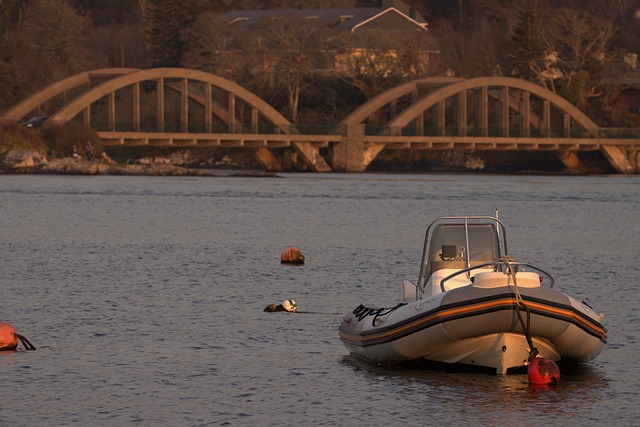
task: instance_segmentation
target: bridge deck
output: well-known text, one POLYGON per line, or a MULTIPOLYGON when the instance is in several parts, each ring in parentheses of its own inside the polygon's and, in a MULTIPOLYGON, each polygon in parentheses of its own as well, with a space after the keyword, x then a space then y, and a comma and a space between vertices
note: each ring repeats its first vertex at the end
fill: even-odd
MULTIPOLYGON (((604 139, 586 138, 540 138, 475 136, 477 137, 443 136, 372 136, 368 135, 363 137, 365 145, 383 145, 389 149, 469 150, 557 150, 590 151, 599 150, 606 146, 626 147, 636 149, 640 149, 640 138, 632 139, 608 138, 604 139)), ((104 146, 179 146, 212 147, 279 148, 290 147, 293 142, 307 142, 317 148, 327 148, 330 144, 342 142, 344 137, 340 135, 264 134, 241 134, 169 133, 120 132, 97 132, 104 146)))

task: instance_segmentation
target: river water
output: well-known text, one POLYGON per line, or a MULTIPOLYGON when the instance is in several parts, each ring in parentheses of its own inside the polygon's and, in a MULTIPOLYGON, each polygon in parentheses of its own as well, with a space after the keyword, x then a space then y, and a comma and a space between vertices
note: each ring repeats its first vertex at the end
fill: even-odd
POLYGON ((637 176, 567 176, 315 174, 286 174, 276 178, 208 177, 0 176, 0 321, 11 322, 38 350, 0 353, 0 425, 22 426, 81 425, 407 425, 634 425, 640 418, 638 316, 640 265, 640 182, 637 176), (610 340, 598 359, 563 374, 559 386, 542 390, 529 386, 525 375, 495 376, 480 373, 436 371, 417 367, 380 368, 353 359, 339 340, 337 330, 343 313, 364 302, 391 306, 401 299, 401 280, 417 278, 424 231, 431 220, 442 215, 493 214, 496 207, 507 226, 511 256, 540 266, 555 276, 556 286, 604 313, 610 340), (280 253, 293 244, 306 255, 306 264, 298 268, 279 264, 280 253), (264 306, 293 297, 302 313, 264 313, 264 306))

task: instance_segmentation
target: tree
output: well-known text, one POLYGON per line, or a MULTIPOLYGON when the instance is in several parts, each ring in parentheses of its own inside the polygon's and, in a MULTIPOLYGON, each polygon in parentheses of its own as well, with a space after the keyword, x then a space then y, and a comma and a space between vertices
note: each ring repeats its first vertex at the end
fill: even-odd
POLYGON ((83 44, 90 21, 89 17, 74 9, 67 0, 35 0, 26 7, 22 19, 16 27, 16 33, 11 37, 15 40, 19 39, 42 59, 63 67, 72 72, 90 67, 92 63, 89 52, 83 44))
POLYGON ((548 29, 549 41, 554 50, 558 51, 563 64, 570 70, 576 70, 583 69, 590 62, 603 56, 608 45, 616 30, 614 19, 603 15, 590 13, 582 9, 562 8, 555 13, 548 29))
POLYGON ((124 67, 143 68, 147 66, 147 48, 144 31, 139 23, 125 22, 122 23, 112 22, 107 24, 93 27, 87 37, 86 43, 90 48, 97 66, 106 67, 124 67))
POLYGON ((10 29, 17 23, 20 21, 28 0, 0 0, 0 34, 7 34, 10 29))
POLYGON ((339 50, 337 61, 337 73, 370 98, 388 88, 405 81, 423 77, 427 74, 428 64, 425 54, 421 52, 415 39, 408 35, 392 38, 374 31, 360 31, 343 35, 343 44, 339 50))
POLYGON ((282 79, 286 89, 290 119, 295 124, 298 119, 298 109, 301 93, 304 87, 305 78, 315 67, 313 62, 316 57, 316 50, 319 44, 319 28, 311 24, 301 16, 293 13, 288 15, 277 18, 276 22, 267 22, 261 32, 262 46, 264 51, 266 66, 282 79))
POLYGON ((189 29, 199 14, 207 9, 206 0, 192 0, 185 2, 181 0, 147 0, 140 5, 145 7, 144 22, 150 59, 152 67, 163 67, 180 66, 187 42, 185 39, 189 29))
POLYGON ((0 9, 4 14, 6 26, 0 37, 0 109, 8 108, 30 95, 37 89, 81 70, 91 68, 94 63, 88 50, 84 44, 86 32, 90 22, 87 16, 76 10, 66 0, 33 0, 27 4, 21 1, 1 2, 0 9))
POLYGON ((543 12, 538 0, 526 0, 520 10, 518 22, 514 29, 514 33, 511 39, 511 48, 509 57, 507 62, 511 69, 511 73, 524 79, 533 81, 539 79, 540 72, 542 65, 541 61, 544 56, 546 45, 544 40, 543 31, 541 23, 543 12))
POLYGON ((449 0, 440 0, 429 3, 429 27, 432 33, 437 40, 440 50, 437 60, 440 64, 440 73, 454 72, 458 76, 472 76, 502 73, 501 67, 509 50, 508 40, 515 19, 515 0, 459 0, 454 2, 449 0))
POLYGON ((615 0, 610 3, 611 8, 616 11, 617 18, 616 23, 618 30, 611 42, 612 47, 623 54, 634 52, 637 54, 640 53, 640 37, 637 36, 640 34, 640 0, 615 0))
POLYGON ((597 2, 588 2, 579 9, 566 7, 557 10, 550 21, 546 31, 549 50, 557 53, 558 66, 566 78, 558 92, 584 111, 589 111, 590 99, 601 96, 601 83, 605 62, 609 60, 607 54, 609 44, 616 31, 616 15, 606 8, 602 8, 597 2))
POLYGON ((183 59, 183 65, 190 68, 195 68, 225 77, 238 76, 240 69, 252 59, 246 56, 241 63, 235 61, 238 52, 244 48, 243 43, 244 34, 223 20, 213 12, 207 12, 198 16, 187 33, 186 42, 186 49, 183 59))

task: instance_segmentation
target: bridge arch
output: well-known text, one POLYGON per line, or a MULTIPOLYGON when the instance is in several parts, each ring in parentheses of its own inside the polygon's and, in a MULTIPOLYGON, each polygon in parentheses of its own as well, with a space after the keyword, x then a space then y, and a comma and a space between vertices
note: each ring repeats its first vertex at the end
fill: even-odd
MULTIPOLYGON (((509 77, 480 77, 467 79, 457 78, 436 77, 417 80, 392 88, 376 96, 355 110, 342 121, 341 125, 352 126, 362 124, 377 111, 409 94, 417 94, 422 89, 427 89, 426 95, 414 98, 411 104, 399 114, 393 114, 393 116, 385 126, 391 129, 396 129, 405 127, 420 114, 457 95, 462 95, 471 90, 480 91, 490 88, 496 88, 502 91, 516 89, 526 93, 526 104, 530 101, 528 97, 532 94, 537 96, 566 113, 586 130, 598 130, 597 124, 567 100, 548 90, 531 82, 509 77)), ((505 107, 515 108, 513 100, 509 100, 505 107)), ((518 105, 522 108, 529 107, 521 101, 518 105)))
MULTIPOLYGON (((181 134, 174 139, 189 140, 188 134, 259 134, 299 134, 294 126, 281 114, 265 101, 245 88, 227 79, 198 70, 181 68, 160 68, 150 69, 110 68, 81 73, 53 84, 18 104, 2 117, 7 120, 19 120, 35 109, 45 104, 61 94, 82 89, 81 93, 48 115, 47 123, 62 123, 80 119, 84 124, 97 130, 101 138, 112 141, 123 141, 122 135, 128 133, 130 142, 137 141, 141 144, 149 144, 149 135, 181 134), (174 105, 166 106, 170 96, 174 105), (95 83, 95 77, 102 77, 101 81, 95 83), (173 120, 165 120, 167 115, 173 116, 173 120), (149 103, 154 104, 151 108, 145 108, 149 103)), ((315 171, 329 171, 329 167, 315 145, 304 141, 293 141, 289 144, 315 171)), ((270 170, 283 169, 266 144, 254 144, 252 148, 258 161, 270 170)))
POLYGON ((19 121, 25 118, 39 107, 55 98, 73 90, 91 87, 92 83, 98 80, 108 79, 135 71, 139 70, 135 68, 105 68, 80 73, 51 84, 43 89, 30 96, 14 106, 2 116, 2 120, 13 121, 19 121))
POLYGON ((412 93, 417 93, 423 87, 436 88, 464 80, 463 78, 449 77, 429 77, 408 82, 389 89, 375 96, 363 104, 343 119, 340 123, 342 125, 358 125, 364 123, 366 119, 385 106, 397 100, 402 97, 412 93))
MULTIPOLYGON (((424 97, 389 122, 388 127, 392 129, 403 128, 419 114, 455 95, 460 95, 469 90, 481 90, 491 87, 499 87, 502 92, 504 105, 502 113, 505 113, 507 108, 514 104, 509 98, 509 89, 518 89, 523 91, 527 100, 518 103, 522 108, 530 110, 530 95, 534 94, 567 114, 586 130, 590 132, 598 129, 597 125, 579 109, 565 99, 556 94, 529 81, 506 77, 477 77, 453 83, 442 88, 424 97)), ((547 117, 542 122, 549 122, 547 117)))
MULTIPOLYGON (((291 129, 291 123, 275 109, 250 91, 231 81, 218 76, 197 70, 181 68, 157 68, 153 69, 139 70, 124 74, 99 84, 67 104, 61 109, 50 116, 49 120, 56 122, 67 122, 91 105, 106 96, 112 95, 118 90, 150 80, 169 79, 182 79, 183 103, 189 98, 189 93, 186 87, 186 80, 192 80, 202 82, 226 90, 233 98, 238 97, 256 109, 285 133, 289 133, 291 129)), ((230 126, 234 119, 234 115, 230 114, 226 120, 230 126)))
MULTIPOLYGON (((439 145, 443 149, 465 145, 474 149, 495 149, 501 144, 505 147, 509 141, 525 141, 535 137, 547 140, 546 146, 553 147, 552 142, 561 139, 597 139, 600 135, 600 129, 598 125, 569 101, 550 91, 531 82, 509 77, 481 77, 465 79, 440 77, 421 79, 398 86, 376 96, 351 113, 340 123, 343 140, 340 147, 333 148, 339 157, 333 163, 337 168, 352 169, 359 163, 362 171, 387 146, 393 147, 392 139, 385 140, 384 136, 391 137, 404 136, 408 138, 421 139, 423 147, 434 148, 433 141, 450 141, 439 145), (354 152, 363 152, 362 157, 355 158, 349 145, 357 147, 354 152)), ((631 167, 623 152, 613 145, 599 147, 608 159, 619 171, 630 171, 631 167)), ((554 150, 566 166, 577 169, 580 165, 575 151, 571 151, 568 144, 554 150)))

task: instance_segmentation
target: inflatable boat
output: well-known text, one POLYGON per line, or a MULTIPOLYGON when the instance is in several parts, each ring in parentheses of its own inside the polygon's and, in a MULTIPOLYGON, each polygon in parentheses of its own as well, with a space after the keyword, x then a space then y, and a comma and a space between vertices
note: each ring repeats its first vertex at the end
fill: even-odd
POLYGON ((600 354, 607 340, 607 331, 602 322, 604 316, 596 312, 588 305, 554 288, 554 278, 542 269, 524 262, 518 262, 509 256, 505 226, 496 216, 440 217, 428 226, 425 237, 418 281, 405 280, 402 284, 402 301, 395 306, 381 307, 362 304, 346 313, 339 327, 340 339, 351 353, 358 357, 380 365, 390 365, 417 360, 474 366, 494 370, 498 374, 518 372, 536 356, 555 361, 582 363, 591 360, 600 354))

